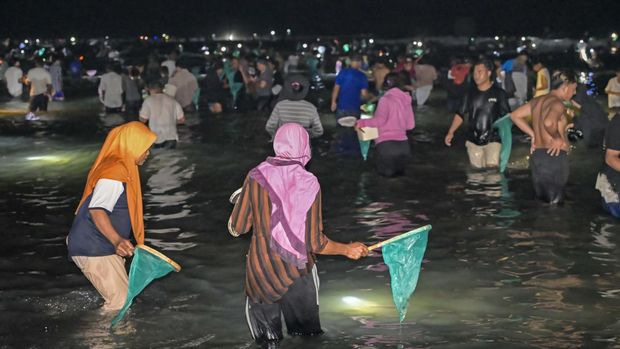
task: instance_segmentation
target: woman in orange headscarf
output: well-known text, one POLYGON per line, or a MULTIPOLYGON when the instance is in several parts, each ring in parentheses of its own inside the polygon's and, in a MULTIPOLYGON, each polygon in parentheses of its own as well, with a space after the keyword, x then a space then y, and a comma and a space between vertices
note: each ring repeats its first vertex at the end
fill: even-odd
POLYGON ((69 255, 105 300, 104 310, 117 310, 123 306, 127 293, 128 278, 124 265, 124 257, 131 256, 134 248, 130 240, 131 231, 137 244, 144 244, 144 232, 141 187, 138 166, 142 165, 149 154, 149 149, 156 139, 156 135, 140 122, 131 122, 112 129, 108 135, 88 175, 86 186, 67 240, 69 255))

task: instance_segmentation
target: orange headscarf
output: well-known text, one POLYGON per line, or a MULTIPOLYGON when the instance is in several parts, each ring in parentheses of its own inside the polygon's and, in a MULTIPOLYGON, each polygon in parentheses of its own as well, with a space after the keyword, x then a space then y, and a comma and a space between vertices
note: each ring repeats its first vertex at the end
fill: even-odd
POLYGON ((84 192, 76 213, 84 201, 92 192, 98 180, 103 178, 120 181, 126 184, 126 194, 132 230, 137 243, 144 244, 143 206, 139 173, 136 160, 149 149, 158 137, 141 122, 133 121, 117 127, 110 131, 88 175, 84 192))

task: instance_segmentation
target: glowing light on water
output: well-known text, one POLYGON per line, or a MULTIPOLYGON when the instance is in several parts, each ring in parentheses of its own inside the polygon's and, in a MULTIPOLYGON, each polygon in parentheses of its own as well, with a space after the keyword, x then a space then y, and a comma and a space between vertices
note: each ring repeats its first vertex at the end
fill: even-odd
POLYGON ((346 296, 342 298, 342 300, 343 302, 349 305, 357 306, 362 304, 363 302, 362 300, 356 297, 350 296, 346 296))

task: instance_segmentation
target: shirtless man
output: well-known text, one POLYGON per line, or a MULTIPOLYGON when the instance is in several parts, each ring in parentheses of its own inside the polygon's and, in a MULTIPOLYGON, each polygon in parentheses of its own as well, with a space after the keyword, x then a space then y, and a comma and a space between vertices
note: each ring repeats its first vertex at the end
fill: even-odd
POLYGON ((568 121, 565 114, 566 110, 563 102, 568 101, 575 95, 577 86, 576 78, 571 71, 560 71, 553 74, 550 85, 551 90, 549 94, 535 98, 517 109, 511 115, 512 121, 525 133, 531 137, 530 164, 533 184, 536 196, 541 200, 554 204, 561 203, 564 198, 564 187, 568 179, 569 170, 567 153, 569 149, 567 134, 568 121), (527 123, 528 115, 532 115, 532 127, 527 123))

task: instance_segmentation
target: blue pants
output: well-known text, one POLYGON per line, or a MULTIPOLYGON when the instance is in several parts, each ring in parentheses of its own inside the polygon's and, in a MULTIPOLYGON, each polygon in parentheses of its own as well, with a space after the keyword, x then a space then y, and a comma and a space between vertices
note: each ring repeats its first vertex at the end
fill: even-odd
MULTIPOLYGON (((345 127, 338 125, 337 128, 337 139, 335 143, 335 151, 347 155, 359 155, 360 153, 359 142, 356 133, 354 129, 349 127, 345 127)), ((360 110, 342 110, 340 109, 336 111, 336 120, 348 116, 356 116, 359 120, 360 114, 360 110)))
POLYGON ((620 218, 620 202, 608 203, 603 199, 602 198, 602 203, 603 209, 609 213, 613 216, 617 218, 620 218))

